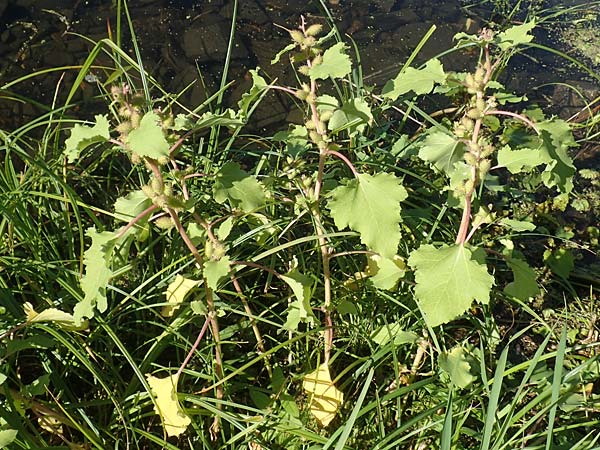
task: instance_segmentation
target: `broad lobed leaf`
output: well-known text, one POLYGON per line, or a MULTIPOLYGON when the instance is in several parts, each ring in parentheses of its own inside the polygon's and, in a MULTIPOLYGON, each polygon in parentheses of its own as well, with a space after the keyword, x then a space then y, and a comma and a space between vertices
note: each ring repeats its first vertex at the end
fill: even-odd
POLYGON ((449 322, 468 310, 474 300, 486 305, 490 299, 490 292, 495 279, 488 273, 486 265, 478 261, 469 249, 462 245, 444 246, 437 248, 429 244, 425 244, 412 252, 407 263, 415 270, 415 279, 416 283, 415 292, 419 305, 428 326, 433 327, 449 322))
POLYGON ((406 199, 407 193, 400 180, 392 174, 382 172, 373 176, 369 174, 359 174, 358 179, 353 179, 346 184, 338 187, 332 191, 328 206, 337 228, 341 230, 347 227, 360 233, 361 242, 369 248, 386 258, 393 258, 397 251, 401 236, 399 226, 401 219, 400 213, 401 209, 400 202, 406 199))

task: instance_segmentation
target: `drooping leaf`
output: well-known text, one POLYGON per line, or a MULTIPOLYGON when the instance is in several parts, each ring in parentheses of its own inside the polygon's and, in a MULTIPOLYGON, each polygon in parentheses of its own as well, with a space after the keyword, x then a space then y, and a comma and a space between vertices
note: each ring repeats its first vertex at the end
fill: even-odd
POLYGON ((542 164, 547 161, 542 152, 537 149, 526 148, 522 149, 513 150, 507 145, 502 147, 498 150, 497 159, 499 166, 506 167, 512 174, 520 173, 524 171, 528 171, 537 166, 542 164))
POLYGON ((110 133, 109 129, 110 125, 106 116, 100 115, 95 115, 95 124, 92 126, 77 124, 72 128, 70 136, 65 142, 65 148, 64 153, 69 163, 72 163, 78 159, 81 152, 83 150, 94 143, 105 142, 110 139, 110 133))
POLYGON ((178 436, 184 433, 191 420, 185 413, 181 407, 177 398, 177 389, 178 375, 173 375, 162 378, 158 378, 148 374, 147 373, 146 377, 152 391, 152 394, 155 398, 155 404, 154 409, 155 413, 159 415, 164 426, 167 436, 178 436))
POLYGON ((203 267, 204 271, 203 274, 206 279, 208 287, 214 290, 218 289, 218 284, 221 279, 225 277, 229 274, 230 266, 230 260, 228 256, 224 256, 217 260, 211 260, 209 259, 205 261, 203 267))
POLYGON ((403 259, 396 255, 392 259, 384 258, 379 255, 370 255, 368 258, 368 268, 367 272, 373 285, 379 289, 388 290, 393 290, 396 288, 399 281, 405 275, 406 265, 403 259))
POLYGON ((27 323, 50 322, 55 323, 61 327, 70 330, 84 330, 88 328, 88 321, 83 321, 80 323, 76 322, 74 316, 71 314, 55 308, 48 308, 39 313, 35 311, 32 304, 27 301, 23 306, 27 323))
POLYGON ((383 97, 395 100, 400 96, 412 91, 416 96, 430 93, 433 89, 435 84, 441 84, 445 82, 446 78, 446 74, 441 63, 436 57, 428 61, 422 69, 416 69, 410 67, 399 73, 394 80, 389 81, 384 87, 382 93, 383 97))
POLYGON ((386 258, 393 258, 397 251, 401 236, 399 226, 401 220, 400 213, 400 202, 407 198, 407 193, 398 178, 391 174, 382 172, 373 176, 368 174, 359 174, 358 179, 353 179, 345 185, 340 186, 332 191, 332 197, 328 205, 337 228, 341 230, 347 227, 360 233, 361 242, 374 251, 386 258))
POLYGON ((520 25, 513 26, 505 31, 498 34, 495 42, 501 50, 505 50, 519 46, 519 45, 528 43, 532 41, 533 37, 534 36, 528 33, 535 27, 535 21, 533 20, 530 22, 526 22, 520 25))
POLYGON ((450 350, 449 352, 441 354, 439 358, 439 364, 441 369, 448 374, 452 383, 456 386, 463 389, 468 387, 475 379, 475 377, 471 372, 471 364, 466 356, 464 348, 459 345, 450 350))
POLYGON ((291 287, 291 289, 297 299, 289 304, 287 312, 287 318, 283 328, 292 331, 298 330, 298 326, 301 322, 305 323, 314 324, 316 318, 314 314, 310 303, 312 292, 312 282, 311 278, 303 274, 295 268, 280 277, 291 287))
POLYGON ((233 208, 239 208, 243 211, 249 213, 261 208, 265 205, 265 195, 263 187, 256 178, 250 175, 241 169, 239 165, 233 162, 228 162, 221 168, 217 174, 213 189, 214 199, 219 203, 224 203, 227 199, 233 208))
POLYGON ((493 277, 489 274, 485 265, 474 259, 471 251, 463 245, 444 246, 439 248, 426 244, 411 253, 407 264, 415 270, 415 294, 428 326, 434 327, 448 322, 467 311, 471 307, 472 301, 476 300, 483 304, 489 303, 491 287, 494 281, 493 277))
POLYGON ((363 132, 367 126, 372 124, 373 120, 373 116, 369 104, 362 98, 356 98, 344 103, 341 108, 336 110, 328 123, 328 129, 336 133, 346 129, 350 135, 363 132))
POLYGON ((429 133, 420 145, 418 156, 423 160, 429 163, 450 177, 455 170, 455 164, 462 160, 465 149, 464 144, 455 137, 439 130, 435 129, 429 133))
POLYGON ((314 324, 316 319, 309 302, 296 300, 289 303, 286 315, 286 322, 284 323, 282 328, 289 331, 297 331, 300 323, 306 323, 310 325, 314 324))
POLYGON ((165 292, 168 305, 163 306, 160 314, 164 317, 172 317, 174 313, 179 307, 184 300, 187 294, 194 288, 198 286, 199 281, 186 278, 180 275, 177 275, 174 280, 170 283, 165 292))
POLYGON ((537 277, 535 271, 528 265, 525 260, 511 258, 506 261, 513 273, 514 281, 505 286, 504 291, 506 294, 521 300, 526 301, 530 298, 539 294, 540 290, 537 281, 537 277))
POLYGON ((542 144, 541 149, 547 157, 548 164, 542 175, 542 180, 547 187, 557 186, 561 192, 566 193, 570 192, 573 187, 573 183, 572 179, 575 172, 575 167, 571 158, 568 154, 568 149, 578 145, 575 141, 569 124, 563 120, 559 119, 554 119, 539 123, 538 122, 537 127, 541 134, 542 144))
POLYGON ((346 44, 339 42, 326 50, 323 54, 323 59, 321 63, 312 67, 309 72, 311 80, 334 78, 332 79, 343 78, 351 72, 351 62, 349 57, 346 53, 346 44))
POLYGON ((416 333, 403 330, 401 324, 397 322, 385 324, 375 330, 371 335, 371 340, 382 347, 393 340, 395 346, 409 343, 413 343, 417 341, 418 337, 416 333))
POLYGON ((84 298, 75 306, 73 317, 78 324, 85 317, 90 318, 94 317, 94 306, 99 312, 103 312, 107 309, 106 288, 108 283, 113 276, 113 272, 111 262, 111 257, 117 241, 116 233, 105 231, 99 233, 92 227, 87 229, 86 235, 92 239, 92 245, 84 252, 84 259, 85 273, 80 281, 80 285, 84 293, 84 298))
POLYGON ((142 118, 138 127, 132 130, 128 135, 127 142, 132 151, 142 157, 146 157, 154 159, 158 159, 169 156, 169 150, 170 146, 165 137, 162 129, 160 125, 160 118, 155 112, 147 112, 142 118))
POLYGON ((242 96, 238 103, 239 111, 239 115, 244 118, 248 113, 252 104, 264 91, 268 86, 267 82, 263 77, 258 74, 258 70, 250 70, 249 72, 252 78, 252 85, 250 89, 245 93, 242 96))
POLYGON ((273 65, 278 63, 283 55, 295 49, 296 48, 296 44, 294 43, 290 43, 276 54, 274 58, 271 60, 271 64, 273 65))
POLYGON ((332 421, 343 402, 343 393, 336 388, 332 381, 327 363, 322 363, 316 371, 305 375, 303 382, 303 388, 310 397, 310 410, 321 426, 325 427, 332 421))
POLYGON ((280 277, 289 285, 293 292, 295 296, 298 300, 303 302, 310 301, 311 295, 312 281, 310 277, 301 273, 296 267, 280 277))

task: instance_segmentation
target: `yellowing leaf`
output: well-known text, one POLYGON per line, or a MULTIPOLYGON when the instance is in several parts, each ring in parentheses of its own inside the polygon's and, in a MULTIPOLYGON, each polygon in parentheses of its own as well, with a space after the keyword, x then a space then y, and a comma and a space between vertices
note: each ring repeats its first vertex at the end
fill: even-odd
POLYGON ((62 327, 69 330, 82 330, 88 328, 88 321, 83 321, 77 324, 72 314, 63 311, 55 308, 49 308, 39 313, 35 311, 31 303, 27 302, 22 306, 27 318, 27 323, 46 322, 53 322, 62 327))
POLYGON ((303 382, 303 388, 310 396, 310 410, 321 426, 325 427, 332 421, 343 402, 343 393, 336 388, 332 382, 327 363, 322 363, 317 370, 305 376, 303 382))
POLYGON ((175 311, 177 310, 187 294, 200 283, 196 280, 188 279, 180 275, 177 275, 174 281, 169 284, 166 291, 166 295, 168 304, 163 307, 161 313, 162 317, 172 317, 175 311))
POLYGON ((148 374, 146 376, 152 392, 155 397, 155 411, 161 418, 168 436, 178 436, 183 433, 191 422, 191 420, 184 412, 177 399, 177 388, 178 376, 174 375, 163 378, 158 378, 148 374))

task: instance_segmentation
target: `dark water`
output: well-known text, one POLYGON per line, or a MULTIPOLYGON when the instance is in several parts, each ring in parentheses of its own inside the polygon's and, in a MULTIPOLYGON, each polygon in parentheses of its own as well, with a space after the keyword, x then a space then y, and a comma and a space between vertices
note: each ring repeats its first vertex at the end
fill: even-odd
MULTIPOLYGON (((475 32, 483 23, 483 15, 500 14, 487 3, 465 9, 460 0, 387 0, 319 1, 305 3, 276 0, 239 0, 235 39, 228 79, 237 81, 227 95, 234 102, 248 86, 248 70, 259 66, 271 78, 277 77, 281 84, 295 84, 294 74, 285 59, 277 66, 271 66, 270 60, 290 39, 282 27, 291 28, 298 26, 303 15, 308 22, 327 23, 327 7, 341 33, 356 43, 360 53, 360 63, 365 83, 378 86, 393 76, 433 24, 438 28, 420 52, 417 62, 425 60, 451 47, 454 34, 461 31, 475 32)), ((233 2, 226 0, 191 1, 187 0, 131 0, 129 9, 145 67, 169 92, 181 92, 186 86, 190 86, 180 100, 193 109, 217 89, 222 77, 233 12, 233 2)), ((10 81, 39 69, 80 65, 93 47, 76 33, 98 40, 116 34, 117 20, 113 1, 91 0, 0 0, 0 88, 10 81)), ((41 104, 0 100, 0 127, 9 129, 40 114, 44 105, 50 105, 56 91, 60 99, 70 88, 77 70, 63 70, 26 81, 10 89, 41 104)), ((564 75, 548 69, 556 63, 553 58, 518 60, 521 69, 506 80, 518 89, 564 79, 564 75)), ((270 95, 254 120, 257 130, 285 120, 294 120, 285 96, 270 95)), ((470 67, 475 60, 472 54, 455 53, 442 59, 446 68, 456 70, 470 67)), ((94 81, 104 82, 109 73, 96 68, 78 94, 81 99, 99 93, 94 81)), ((131 38, 123 21, 123 46, 132 51, 131 38)), ((99 57, 98 64, 112 65, 107 57, 99 57)))

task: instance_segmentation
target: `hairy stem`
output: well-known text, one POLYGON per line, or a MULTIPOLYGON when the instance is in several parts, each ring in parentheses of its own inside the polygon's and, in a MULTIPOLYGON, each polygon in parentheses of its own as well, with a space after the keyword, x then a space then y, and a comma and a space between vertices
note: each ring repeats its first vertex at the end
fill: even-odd
MULTIPOLYGON (((330 310, 332 297, 331 293, 330 250, 327 241, 325 237, 326 231, 323 225, 321 215, 319 203, 325 168, 325 163, 330 151, 326 148, 320 148, 317 178, 315 183, 314 196, 314 204, 312 211, 318 235, 318 239, 321 255, 323 270, 324 296, 324 306, 323 310, 325 318, 326 329, 324 335, 324 356, 325 364, 329 362, 333 345, 333 323, 330 310)), ((319 135, 325 136, 325 132, 320 126, 320 120, 318 111, 314 102, 310 103, 313 123, 315 123, 316 130, 319 135)), ((312 97, 315 98, 317 87, 316 83, 313 79, 310 84, 312 97)))
MULTIPOLYGON (((212 289, 208 287, 208 285, 205 278, 204 282, 206 299, 208 310, 208 314, 207 318, 210 323, 212 333, 215 344, 215 360, 214 364, 216 376, 219 381, 223 379, 224 375, 222 359, 222 349, 220 339, 220 333, 216 310, 215 308, 212 289)), ((180 222, 177 212, 171 208, 167 208, 167 211, 171 217, 179 234, 199 265, 203 266, 203 259, 199 252, 193 243, 180 222)), ((220 427, 219 417, 215 416, 211 429, 211 435, 216 436, 220 427)), ((216 399, 221 400, 224 396, 224 390, 222 384, 216 386, 216 399)), ((218 403, 218 408, 221 408, 221 403, 218 403)))

